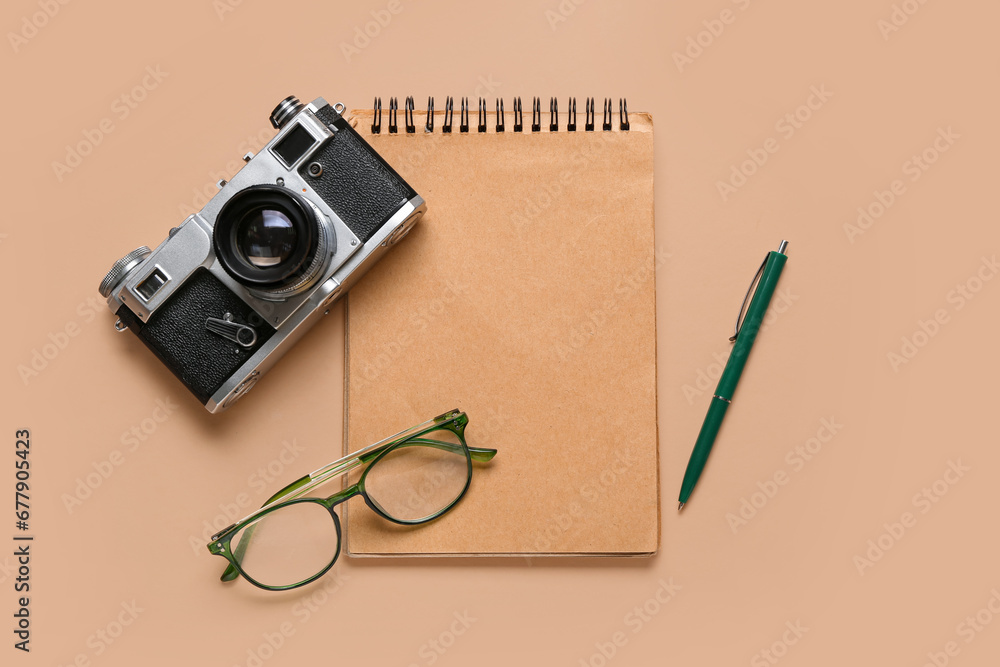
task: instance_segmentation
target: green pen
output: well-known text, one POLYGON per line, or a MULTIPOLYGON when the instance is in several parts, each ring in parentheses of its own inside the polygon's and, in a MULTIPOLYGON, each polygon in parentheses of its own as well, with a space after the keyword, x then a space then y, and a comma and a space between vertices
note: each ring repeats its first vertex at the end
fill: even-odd
POLYGON ((717 387, 688 463, 679 496, 679 511, 685 506, 703 470, 747 360, 775 290, 787 258, 785 251, 788 241, 782 240, 777 251, 770 251, 758 270, 744 299, 738 316, 734 335, 729 339, 735 343, 717 387), (753 297, 748 308, 746 304, 752 291, 753 297), (758 289, 753 290, 755 282, 758 289))

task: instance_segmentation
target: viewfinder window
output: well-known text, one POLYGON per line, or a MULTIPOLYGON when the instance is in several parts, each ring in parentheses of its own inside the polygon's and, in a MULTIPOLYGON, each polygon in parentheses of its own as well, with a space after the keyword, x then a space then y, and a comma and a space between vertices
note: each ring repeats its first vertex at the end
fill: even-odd
POLYGON ((136 291, 144 300, 149 301, 153 296, 168 280, 167 276, 157 267, 147 278, 136 287, 136 291))
POLYGON ((314 144, 315 140, 311 133, 300 124, 296 124, 274 147, 274 151, 289 168, 298 161, 314 144))

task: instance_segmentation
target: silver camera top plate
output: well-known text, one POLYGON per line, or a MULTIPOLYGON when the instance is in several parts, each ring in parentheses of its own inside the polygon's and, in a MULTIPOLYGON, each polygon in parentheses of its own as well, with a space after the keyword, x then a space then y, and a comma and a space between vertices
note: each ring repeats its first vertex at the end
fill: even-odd
POLYGON ((219 212, 227 201, 241 191, 253 185, 274 184, 302 194, 332 230, 336 241, 324 268, 314 284, 318 285, 329 280, 363 245, 360 240, 298 173, 297 168, 334 136, 336 130, 323 124, 313 112, 317 104, 322 107, 326 103, 320 98, 305 108, 235 174, 205 206, 200 213, 191 216, 162 243, 151 254, 109 297, 108 302, 114 311, 119 304, 126 304, 143 322, 147 321, 196 268, 203 266, 235 293, 239 295, 268 323, 277 329, 308 301, 308 293, 282 298, 251 290, 239 283, 226 272, 212 251, 212 231, 219 212), (313 145, 288 167, 274 151, 274 146, 297 128, 305 129, 314 139, 313 145), (162 284, 147 298, 140 289, 151 277, 162 284))

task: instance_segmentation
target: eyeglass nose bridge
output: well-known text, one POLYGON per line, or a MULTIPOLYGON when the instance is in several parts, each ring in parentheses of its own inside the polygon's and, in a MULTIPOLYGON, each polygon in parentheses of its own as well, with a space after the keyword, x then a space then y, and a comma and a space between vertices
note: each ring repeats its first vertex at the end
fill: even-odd
POLYGON ((364 495, 360 483, 357 483, 326 498, 323 503, 331 512, 338 505, 357 495, 364 495))

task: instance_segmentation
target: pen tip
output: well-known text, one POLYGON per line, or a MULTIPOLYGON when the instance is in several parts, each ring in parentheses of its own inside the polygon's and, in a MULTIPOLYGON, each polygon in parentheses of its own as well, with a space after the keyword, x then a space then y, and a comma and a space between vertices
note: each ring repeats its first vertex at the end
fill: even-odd
POLYGON ((680 502, 678 506, 678 511, 681 511, 685 505, 685 503, 684 502, 680 502))

